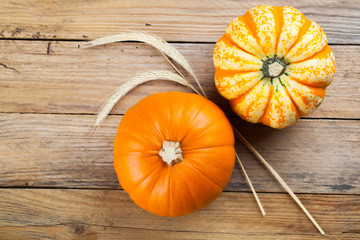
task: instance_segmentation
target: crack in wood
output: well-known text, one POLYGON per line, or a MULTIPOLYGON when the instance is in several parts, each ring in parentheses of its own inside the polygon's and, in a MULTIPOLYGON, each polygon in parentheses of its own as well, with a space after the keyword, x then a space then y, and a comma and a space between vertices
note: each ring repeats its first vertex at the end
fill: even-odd
POLYGON ((13 71, 17 72, 17 70, 15 68, 9 67, 6 65, 2 63, 0 63, 0 65, 7 69, 13 70, 13 71))

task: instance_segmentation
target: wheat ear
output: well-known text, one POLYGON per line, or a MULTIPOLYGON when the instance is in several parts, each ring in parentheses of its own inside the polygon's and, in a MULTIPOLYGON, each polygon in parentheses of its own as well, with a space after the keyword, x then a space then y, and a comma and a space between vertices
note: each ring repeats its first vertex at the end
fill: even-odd
POLYGON ((95 130, 105 119, 111 110, 118 101, 130 91, 137 86, 143 83, 153 80, 167 80, 175 82, 191 88, 193 90, 198 93, 196 89, 191 85, 182 77, 175 73, 169 71, 161 70, 157 70, 153 71, 149 71, 136 76, 131 79, 116 89, 114 93, 110 97, 103 105, 100 110, 95 121, 94 126, 95 130))
POLYGON ((204 96, 206 96, 206 94, 188 62, 185 58, 177 49, 172 46, 167 42, 161 38, 155 35, 149 33, 137 32, 127 32, 129 33, 124 33, 116 35, 101 38, 90 41, 85 43, 81 45, 81 48, 87 48, 110 43, 122 41, 137 41, 146 43, 150 45, 171 58, 183 67, 193 77, 201 91, 204 96))

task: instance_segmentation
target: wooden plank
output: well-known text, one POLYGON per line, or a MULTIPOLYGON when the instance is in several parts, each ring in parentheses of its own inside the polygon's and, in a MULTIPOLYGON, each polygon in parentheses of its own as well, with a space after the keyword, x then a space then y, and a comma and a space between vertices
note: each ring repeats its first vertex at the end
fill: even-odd
POLYGON ((60 239, 74 237, 90 239, 104 238, 109 239, 147 239, 151 238, 162 239, 237 239, 241 238, 262 239, 355 239, 359 237, 360 229, 359 204, 360 196, 322 195, 301 195, 300 198, 327 233, 325 237, 321 236, 302 212, 286 194, 259 194, 267 211, 267 215, 262 218, 250 193, 224 193, 208 207, 190 215, 176 218, 168 218, 156 216, 145 211, 136 206, 125 192, 121 190, 114 191, 106 190, 17 189, 0 189, 0 196, 0 233, 2 237, 27 239, 48 238, 60 239))
MULTIPOLYGON (((161 55, 153 48, 137 43, 128 43, 112 44, 89 49, 78 49, 79 42, 0 41, 0 47, 3 52, 3 57, 0 62, 2 70, 0 74, 0 112, 69 113, 96 113, 105 99, 111 94, 113 90, 132 77, 147 70, 162 69, 171 69, 161 55)), ((360 115, 360 64, 360 46, 333 46, 337 59, 337 71, 334 81, 328 88, 324 102, 317 111, 310 115, 311 118, 351 118, 358 119, 360 115)), ((233 115, 226 100, 221 97, 217 92, 213 82, 214 69, 212 59, 213 44, 172 44, 181 51, 190 62, 211 100, 220 105, 228 115, 233 115)), ((111 113, 122 114, 131 106, 143 97, 155 92, 176 91, 191 91, 185 87, 169 82, 154 81, 139 87, 125 98, 114 109, 111 113)))
MULTIPOLYGON (((132 1, 107 0, 86 2, 80 1, 66 1, 56 2, 49 0, 16 1, 2 0, 0 6, 3 10, 0 16, 1 28, 1 37, 8 38, 55 39, 92 39, 107 35, 116 34, 128 30, 144 30, 153 32, 160 35, 169 41, 216 42, 223 34, 226 27, 233 18, 244 14, 249 8, 264 4, 280 6, 290 3, 279 0, 263 1, 257 0, 233 1, 229 0, 221 1, 214 0, 198 1, 178 1, 174 0, 168 1, 162 0, 144 1, 140 0, 132 1)), ((339 1, 320 1, 305 0, 301 1, 293 1, 290 5, 297 8, 304 13, 306 17, 320 24, 327 34, 330 43, 353 44, 359 44, 360 12, 359 6, 351 0, 339 1)))
MULTIPOLYGON (((113 157, 112 152, 113 142, 121 116, 110 116, 94 136, 90 135, 90 125, 95 119, 94 115, 29 114, 28 114, 0 114, 0 164, 0 186, 12 187, 17 186, 83 188, 109 188, 120 189, 113 166, 113 157)), ((360 154, 359 144, 360 128, 360 120, 301 120, 293 126, 280 131, 263 126, 249 124, 239 119, 232 119, 235 124, 244 135, 273 166, 295 192, 306 193, 327 193, 360 194, 360 186, 359 160, 360 154)), ((277 183, 264 168, 245 147, 238 143, 237 148, 240 156, 257 191, 264 192, 284 192, 277 183)), ((232 177, 225 191, 249 191, 249 186, 236 166, 232 177)))

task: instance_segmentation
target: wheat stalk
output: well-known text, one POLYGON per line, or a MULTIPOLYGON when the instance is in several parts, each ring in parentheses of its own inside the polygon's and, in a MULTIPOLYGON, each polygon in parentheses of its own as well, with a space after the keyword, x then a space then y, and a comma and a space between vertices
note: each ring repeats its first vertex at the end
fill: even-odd
POLYGON ((255 190, 249 177, 248 176, 246 171, 237 153, 235 153, 236 159, 241 169, 242 170, 247 181, 253 194, 256 201, 261 212, 264 217, 266 214, 259 199, 257 194, 255 190))
POLYGON ((195 80, 203 95, 206 96, 206 94, 188 62, 185 58, 177 49, 172 46, 167 42, 161 38, 155 35, 149 33, 137 32, 131 32, 125 33, 120 34, 96 39, 85 43, 80 46, 83 48, 87 48, 105 44, 123 41, 137 41, 146 43, 150 45, 171 58, 184 68, 195 80))
POLYGON ((245 138, 235 127, 233 127, 236 137, 241 140, 245 146, 249 148, 253 153, 265 166, 271 173, 282 186, 299 206, 314 225, 322 235, 325 235, 325 232, 323 230, 312 216, 298 198, 290 188, 280 176, 272 167, 261 155, 245 138))
POLYGON ((135 87, 143 83, 153 80, 167 80, 175 82, 181 84, 190 88, 199 94, 199 92, 182 77, 175 73, 169 71, 161 70, 157 70, 153 71, 148 71, 134 77, 116 89, 114 93, 107 100, 103 105, 100 110, 95 121, 94 126, 94 130, 103 122, 110 112, 111 110, 118 101, 135 87))

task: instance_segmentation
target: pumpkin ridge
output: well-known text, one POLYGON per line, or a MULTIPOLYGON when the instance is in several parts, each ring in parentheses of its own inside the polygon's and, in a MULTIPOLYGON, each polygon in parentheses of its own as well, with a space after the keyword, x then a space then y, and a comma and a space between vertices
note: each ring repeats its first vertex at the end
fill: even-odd
MULTIPOLYGON (((146 126, 148 126, 150 130, 155 137, 160 143, 165 139, 163 133, 155 126, 153 122, 150 122, 148 120, 146 126), (155 133, 157 134, 154 134, 155 133)), ((143 107, 140 107, 136 108, 137 113, 144 118, 145 115, 147 117, 144 119, 157 119, 151 115, 150 111, 145 111, 148 109, 143 109, 143 107)), ((126 117, 126 112, 125 115, 123 117, 124 120, 126 117)), ((129 134, 129 135, 134 136, 133 134, 129 134)), ((119 126, 118 130, 118 132, 120 128, 119 126)))
MULTIPOLYGON (((250 94, 250 91, 251 91, 255 88, 261 84, 262 84, 262 86, 260 90, 260 92, 263 90, 264 85, 267 84, 272 85, 266 81, 270 81, 268 78, 264 77, 263 76, 262 80, 250 90, 248 92, 242 95, 237 98, 230 100, 230 104, 234 112, 236 113, 236 111, 234 109, 239 103, 242 99, 242 98, 246 97, 247 94, 250 94), (264 78, 266 79, 264 80, 263 80, 264 78)), ((238 115, 243 119, 247 121, 248 121, 247 119, 249 116, 249 111, 248 109, 251 109, 256 103, 256 101, 252 101, 250 105, 247 107, 247 115, 242 115, 236 114, 238 115)), ((260 119, 261 117, 265 112, 267 108, 266 106, 263 113, 258 119, 257 117, 256 123, 261 122, 260 119)), ((257 91, 253 93, 257 95, 259 92, 259 91, 257 91)), ((270 89, 268 97, 268 102, 269 100, 269 96, 271 91, 270 89)))
MULTIPOLYGON (((213 161, 208 161, 207 168, 212 168, 225 173, 228 172, 227 165, 226 167, 223 163, 221 166, 216 166, 216 162, 215 164, 208 163, 213 161)), ((201 164, 201 160, 200 162, 196 156, 196 152, 191 152, 193 153, 188 153, 185 158, 187 159, 191 159, 191 162, 192 162, 197 165, 201 164), (192 156, 187 156, 190 155, 192 156)), ((200 152, 202 153, 200 154, 205 154, 209 152, 207 151, 211 151, 211 148, 207 148, 206 147, 205 152, 200 152)), ((222 148, 226 149, 229 148, 229 149, 233 147, 234 146, 223 146, 222 148)), ((199 150, 201 151, 201 149, 199 150)))
POLYGON ((283 11, 284 10, 283 7, 274 7, 276 15, 274 14, 273 14, 275 18, 275 22, 277 27, 277 34, 275 46, 275 57, 277 57, 278 47, 279 42, 282 31, 283 26, 284 22, 283 15, 284 14, 283 11))
POLYGON ((250 31, 253 36, 255 36, 256 41, 259 46, 261 49, 265 57, 265 50, 261 44, 258 34, 255 34, 255 32, 251 24, 252 23, 255 25, 255 24, 249 12, 250 11, 246 12, 244 16, 242 16, 246 25, 248 26, 250 31), (251 20, 251 23, 250 22, 251 20))
MULTIPOLYGON (((176 109, 181 109, 180 118, 180 120, 182 120, 184 115, 184 110, 186 109, 186 105, 189 103, 187 101, 181 102, 176 102, 176 104, 172 101, 171 94, 167 93, 166 92, 164 96, 166 96, 168 104, 165 105, 167 105, 168 113, 168 123, 171 123, 166 127, 171 128, 173 128, 173 126, 171 126, 173 121, 172 119, 174 118, 173 114, 178 110, 176 109), (181 103, 181 107, 180 105, 181 103)), ((174 139, 168 139, 164 138, 165 140, 170 141, 176 141, 180 143, 181 143, 183 139, 184 139, 186 134, 183 134, 182 138, 180 139, 177 138, 176 140, 174 139)), ((196 117, 200 112, 200 111, 201 110, 197 109, 199 111, 196 113, 196 117)), ((177 125, 176 127, 178 127, 177 125)), ((161 129, 160 130, 161 132, 161 129)))
POLYGON ((312 21, 309 20, 305 18, 305 22, 299 30, 296 40, 294 42, 287 50, 284 54, 285 59, 287 55, 298 43, 299 43, 301 39, 308 31, 312 24, 312 21))
POLYGON ((316 58, 316 56, 321 54, 328 50, 329 47, 331 51, 331 48, 326 44, 321 50, 315 53, 311 56, 305 59, 297 61, 291 62, 290 65, 292 64, 299 63, 316 58))
POLYGON ((181 169, 179 172, 182 178, 182 182, 183 182, 189 194, 189 195, 194 203, 197 209, 200 209, 199 204, 195 199, 190 189, 190 188, 187 183, 186 179, 183 175, 181 169))
MULTIPOLYGON (((148 199, 151 199, 154 194, 154 188, 158 187, 160 182, 160 186, 161 185, 165 182, 166 184, 166 180, 163 177, 163 176, 165 173, 161 171, 166 171, 166 174, 168 174, 170 175, 167 168, 166 170, 159 168, 160 172, 160 173, 153 175, 156 176, 152 182, 151 180, 151 184, 149 184, 146 185, 147 189, 150 193, 148 196, 148 199), (160 179, 164 179, 163 181, 159 181, 160 179), (150 185, 150 187, 148 186, 150 185)), ((149 206, 149 202, 150 201, 146 202, 147 206, 149 206)), ((155 192, 156 194, 156 191, 155 192)))
MULTIPOLYGON (((262 59, 260 57, 250 52, 243 48, 234 41, 233 41, 231 37, 227 36, 230 34, 226 33, 225 33, 223 37, 228 40, 235 46, 239 49, 245 52, 245 53, 249 53, 248 54, 258 58, 258 59, 262 59)), ((255 37, 254 37, 255 39, 257 38, 255 37)))
MULTIPOLYGON (((296 78, 297 77, 291 75, 291 74, 292 73, 288 74, 288 77, 292 80, 300 84, 304 85, 308 87, 325 88, 327 87, 327 85, 326 85, 323 87, 321 86, 311 85, 307 83, 304 83, 300 80, 302 79, 296 78)), ((331 83, 327 84, 329 85, 331 83)))
POLYGON ((168 209, 167 216, 170 216, 171 199, 171 178, 172 172, 171 172, 173 168, 169 168, 168 171, 171 171, 167 174, 169 174, 168 181, 168 209))
POLYGON ((224 70, 220 68, 219 68, 214 71, 219 72, 217 73, 222 75, 227 74, 234 74, 241 73, 239 74, 246 73, 257 72, 261 71, 261 69, 257 70, 248 70, 244 71, 238 70, 224 70))
MULTIPOLYGON (((160 143, 164 140, 165 140, 165 137, 160 128, 159 130, 153 123, 152 121, 151 123, 147 125, 152 128, 151 129, 152 131, 158 133, 155 135, 159 135, 155 137, 162 137, 162 139, 156 138, 158 139, 160 143)), ((145 111, 145 109, 141 108, 139 108, 139 110, 143 115, 144 117, 144 113, 148 114, 152 111, 145 111)), ((146 115, 151 119, 156 119, 156 117, 152 117, 151 115, 146 115)))
MULTIPOLYGON (((203 109, 204 109, 206 105, 206 101, 201 101, 203 102, 201 106, 197 108, 198 111, 197 112, 193 118, 189 121, 188 122, 187 129, 183 135, 183 138, 179 140, 180 144, 182 143, 188 134, 190 130, 190 128, 192 124, 199 115, 203 109)), ((184 109, 181 111, 184 111, 185 107, 184 109)))
POLYGON ((191 153, 192 151, 205 150, 215 148, 227 147, 230 145, 217 145, 217 146, 201 147, 199 147, 191 149, 186 149, 184 150, 183 148, 183 153, 186 154, 190 153, 189 152, 191 153))
POLYGON ((258 120, 258 122, 262 122, 264 117, 265 117, 266 114, 272 98, 274 92, 274 88, 273 84, 269 84, 271 85, 269 87, 273 89, 270 89, 268 99, 268 101, 265 108, 263 113, 258 120))
MULTIPOLYGON (((230 105, 232 106, 236 106, 242 97, 248 93, 243 93, 245 94, 241 95, 238 97, 234 99, 230 100, 230 105)), ((248 109, 250 109, 255 105, 255 101, 254 101, 249 105, 248 109)), ((240 116, 241 118, 245 120, 245 116, 243 117, 244 116, 240 116)), ((251 91, 250 89, 249 92, 251 91)))
POLYGON ((299 116, 303 116, 307 114, 303 114, 289 92, 289 91, 286 86, 283 85, 281 80, 279 77, 279 82, 282 84, 280 84, 281 86, 284 90, 286 94, 290 100, 293 104, 296 110, 299 115, 299 116))
MULTIPOLYGON (((231 101, 232 100, 237 99, 252 90, 264 77, 263 75, 262 78, 260 78, 250 87, 244 92, 240 94, 238 92, 240 91, 236 91, 236 96, 232 97, 227 94, 226 98, 231 101)), ((228 71, 226 70, 216 69, 214 76, 216 78, 223 78, 228 77, 228 71), (219 74, 222 77, 218 77, 219 74)), ((224 88, 225 87, 220 85, 222 84, 217 84, 216 86, 220 94, 224 93, 227 90, 223 90, 224 88)), ((257 70, 259 71, 254 71, 238 72, 238 74, 257 73, 264 75, 263 74, 261 70, 257 70)), ((231 86, 239 86, 240 83, 238 82, 231 86)), ((230 72, 230 75, 232 75, 232 72, 230 72)), ((257 79, 260 76, 256 76, 257 79)), ((234 75, 237 74, 236 72, 234 75)), ((251 78, 254 79, 256 78, 251 78)))
MULTIPOLYGON (((261 81, 266 77, 261 78, 263 79, 259 79, 261 80, 246 92, 245 93, 240 95, 233 99, 228 100, 230 101, 230 105, 237 105, 239 100, 241 99, 239 98, 241 98, 248 93, 255 87, 259 84, 261 83, 261 81)), ((251 105, 252 106, 254 103, 251 104, 251 105)))
POLYGON ((162 161, 159 161, 159 163, 154 165, 154 167, 147 173, 145 177, 144 177, 135 184, 131 189, 127 189, 126 191, 130 196, 130 193, 134 190, 149 177, 153 174, 154 174, 155 170, 159 168, 160 166, 161 164, 162 166, 162 161))
POLYGON ((187 136, 190 130, 192 124, 205 107, 206 103, 206 101, 203 101, 203 104, 201 105, 202 106, 196 109, 198 110, 194 117, 190 120, 187 126, 187 129, 184 135, 183 139, 181 139, 180 144, 182 143, 187 136))
POLYGON ((185 165, 191 168, 195 171, 202 175, 204 177, 215 186, 217 186, 222 192, 223 188, 224 187, 222 187, 217 183, 215 182, 210 178, 203 173, 197 168, 193 166, 189 163, 188 162, 184 162, 185 165))
POLYGON ((290 86, 292 91, 289 90, 289 94, 292 94, 295 104, 296 95, 300 95, 299 112, 303 112, 305 116, 306 115, 311 113, 317 109, 321 104, 322 103, 325 96, 325 88, 318 88, 300 84, 293 80, 289 78, 288 81, 289 86, 290 86), (304 91, 311 91, 308 93, 314 97, 314 98, 310 97, 310 101, 308 95, 302 94, 301 91, 303 91, 303 87, 308 88, 304 91), (302 105, 306 105, 304 111, 301 111, 300 109, 302 105), (302 86, 299 88, 296 85, 302 86))
POLYGON ((252 87, 242 94, 241 94, 235 98, 234 99, 230 99, 230 101, 235 101, 242 97, 243 96, 248 93, 256 86, 261 82, 264 77, 261 79, 259 80, 261 81, 259 81, 252 87))
POLYGON ((210 129, 216 127, 217 129, 218 125, 215 124, 211 125, 210 124, 208 125, 204 128, 201 129, 201 131, 202 133, 209 130, 210 129))
MULTIPOLYGON (((136 140, 139 140, 138 144, 139 142, 140 144, 146 142, 144 143, 148 143, 149 141, 145 139, 144 138, 132 133, 133 132, 129 132, 124 129, 119 129, 118 131, 119 133, 127 135, 132 138, 136 140)), ((157 151, 155 150, 150 150, 153 151, 157 151)), ((155 138, 158 140, 160 139, 155 138)))
MULTIPOLYGON (((165 108, 168 112, 167 113, 167 121, 166 125, 168 126, 165 126, 171 129, 170 125, 172 122, 172 112, 173 114, 172 109, 172 103, 171 99, 169 95, 165 93, 166 94, 162 96, 165 96, 166 99, 167 100, 165 101, 169 103, 165 105, 164 110, 165 108)), ((172 141, 176 139, 170 139, 164 138, 165 141, 172 141)), ((161 130, 163 129, 160 129, 161 133, 162 132, 161 130)), ((170 135, 172 134, 167 133, 170 135)), ((162 143, 163 145, 163 142, 162 143)))

